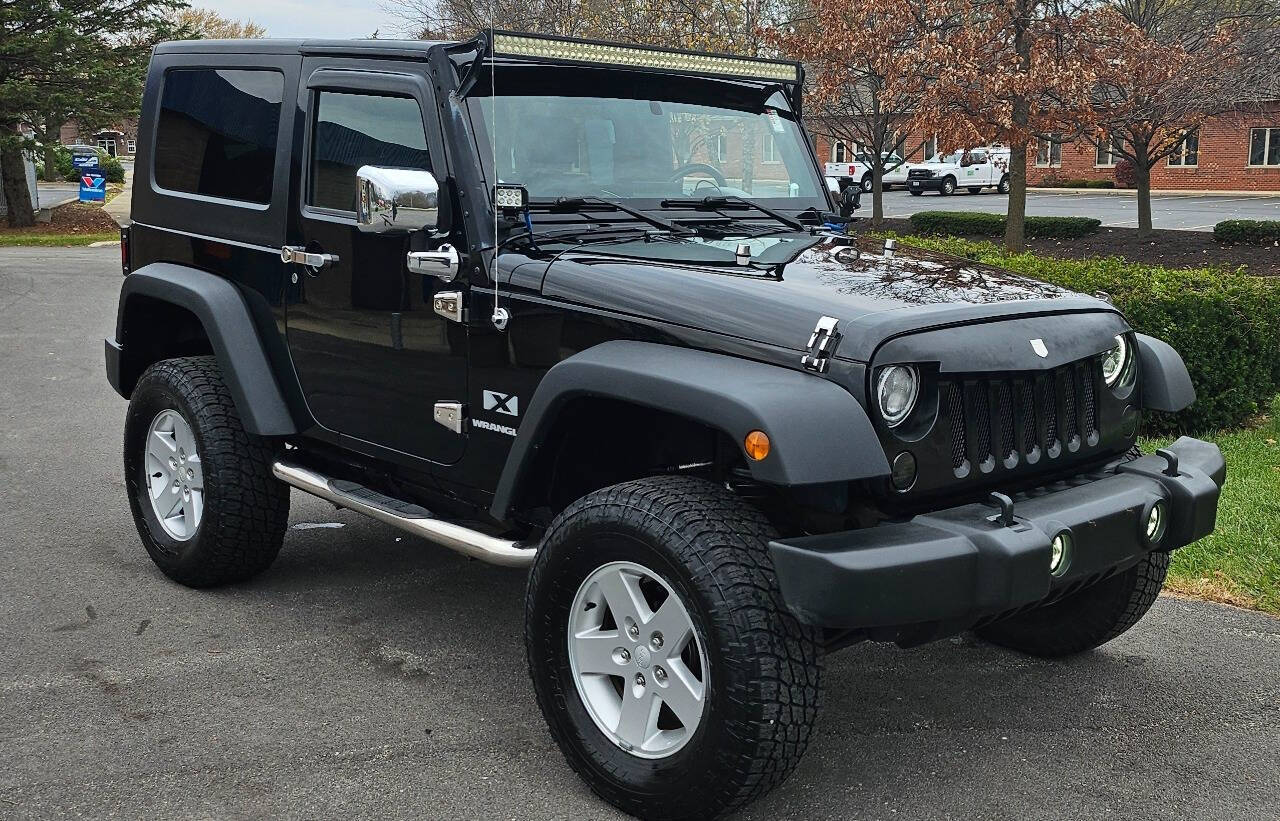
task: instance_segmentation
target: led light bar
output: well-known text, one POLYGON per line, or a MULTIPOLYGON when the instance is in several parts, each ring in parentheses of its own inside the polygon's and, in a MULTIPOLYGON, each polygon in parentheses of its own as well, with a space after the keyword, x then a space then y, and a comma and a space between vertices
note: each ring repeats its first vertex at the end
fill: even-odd
POLYGON ((674 51, 505 33, 495 33, 492 46, 494 54, 571 62, 674 71, 685 73, 772 80, 789 83, 799 83, 799 66, 793 63, 674 51))

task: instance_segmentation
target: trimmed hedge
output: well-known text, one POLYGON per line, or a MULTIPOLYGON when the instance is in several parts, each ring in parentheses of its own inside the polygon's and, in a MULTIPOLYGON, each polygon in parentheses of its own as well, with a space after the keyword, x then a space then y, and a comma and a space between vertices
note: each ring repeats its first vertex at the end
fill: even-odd
POLYGON ((1127 262, 1117 257, 1065 260, 1028 253, 1011 254, 991 243, 948 238, 901 237, 903 243, 995 265, 1086 294, 1106 292, 1134 329, 1166 341, 1183 355, 1197 393, 1196 403, 1179 414, 1146 413, 1143 433, 1150 435, 1201 432, 1238 427, 1267 407, 1280 390, 1280 279, 1263 278, 1219 269, 1176 270, 1127 262))
MULTIPOLYGON (((913 214, 910 218, 913 228, 917 233, 997 237, 1005 233, 1006 219, 1005 215, 976 212, 931 211, 913 214)), ((1030 216, 1025 218, 1025 232, 1027 237, 1050 238, 1076 238, 1095 232, 1101 224, 1099 220, 1085 217, 1048 217, 1030 216)))
POLYGON ((1280 243, 1280 220, 1228 220, 1215 224, 1214 229, 1214 236, 1217 241, 1226 243, 1239 244, 1255 244, 1259 245, 1280 243))

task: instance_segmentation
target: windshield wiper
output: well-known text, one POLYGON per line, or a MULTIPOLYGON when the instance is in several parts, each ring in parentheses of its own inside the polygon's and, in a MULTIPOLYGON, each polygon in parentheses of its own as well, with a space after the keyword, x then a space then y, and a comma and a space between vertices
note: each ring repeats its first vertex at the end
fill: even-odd
POLYGON ((805 226, 799 221, 747 199, 734 195, 705 196, 700 199, 666 199, 661 202, 662 208, 690 208, 714 210, 732 205, 754 209, 779 222, 797 231, 805 231, 805 226))
POLYGON ((550 201, 531 201, 529 205, 547 207, 553 212, 560 211, 578 212, 591 208, 620 211, 648 223, 652 226, 677 234, 686 235, 695 235, 696 231, 659 217, 654 216, 614 201, 596 197, 578 196, 576 197, 560 197, 550 201))

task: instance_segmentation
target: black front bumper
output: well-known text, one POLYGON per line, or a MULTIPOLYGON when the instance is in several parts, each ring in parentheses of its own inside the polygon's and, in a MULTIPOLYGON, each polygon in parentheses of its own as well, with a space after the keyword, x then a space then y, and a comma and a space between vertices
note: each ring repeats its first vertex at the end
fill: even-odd
POLYGON ((945 177, 933 177, 929 178, 909 178, 905 184, 908 190, 929 190, 936 191, 941 190, 945 177))
POLYGON ((866 529, 772 541, 770 547, 782 593, 790 610, 802 621, 824 627, 873 630, 928 625, 949 627, 935 632, 956 632, 985 618, 1033 604, 1131 566, 1149 552, 1173 550, 1208 535, 1214 528, 1219 494, 1226 468, 1218 446, 1183 436, 1169 448, 1179 465, 1174 476, 1165 457, 1152 455, 1114 465, 1102 474, 1016 496, 1012 524, 1004 524, 993 505, 968 504, 866 529), (1068 530, 1074 545, 1065 571, 1057 577, 1049 572, 1051 539, 1068 530), (1145 528, 1148 514, 1157 502, 1166 505, 1167 531, 1157 544, 1147 541, 1145 528))

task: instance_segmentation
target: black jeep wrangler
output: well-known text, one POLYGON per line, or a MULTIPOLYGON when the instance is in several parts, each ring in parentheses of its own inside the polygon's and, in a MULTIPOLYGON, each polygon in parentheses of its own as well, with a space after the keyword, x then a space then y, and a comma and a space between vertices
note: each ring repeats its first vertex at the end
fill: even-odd
POLYGON ((913 645, 970 630, 999 645, 1054 658, 1106 643, 1139 620, 1160 591, 1171 551, 1212 532, 1225 465, 1216 446, 1187 438, 1147 457, 1135 450, 1143 410, 1178 411, 1195 399, 1184 363, 1167 344, 1135 332, 1108 302, 959 259, 850 238, 801 122, 800 65, 499 33, 463 42, 194 41, 157 47, 146 85, 116 337, 105 341, 108 380, 129 403, 123 448, 128 497, 143 545, 166 576, 194 588, 242 581, 268 568, 283 544, 291 486, 485 562, 528 569, 527 660, 541 710, 569 763, 603 799, 642 817, 703 818, 740 806, 781 782, 796 766, 814 730, 824 653, 863 639, 913 645))

